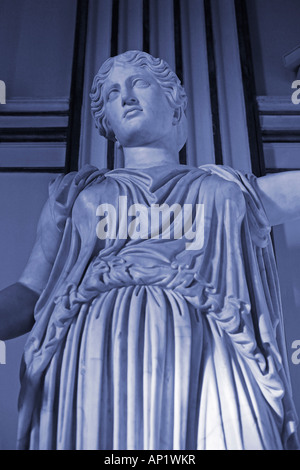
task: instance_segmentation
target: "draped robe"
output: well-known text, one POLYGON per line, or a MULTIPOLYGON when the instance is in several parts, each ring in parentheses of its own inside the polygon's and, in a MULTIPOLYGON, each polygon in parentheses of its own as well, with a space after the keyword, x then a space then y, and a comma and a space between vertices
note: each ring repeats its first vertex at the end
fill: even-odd
MULTIPOLYGON (((19 410, 18 449, 283 449, 298 448, 296 429, 297 419, 293 403, 284 342, 284 333, 279 286, 270 237, 270 226, 259 198, 254 175, 246 176, 227 167, 208 165, 198 168, 185 166, 136 169, 99 170, 88 165, 78 172, 58 177, 51 186, 48 200, 42 213, 38 238, 46 262, 54 263, 46 285, 42 285, 39 264, 30 260, 20 281, 41 293, 35 309, 35 324, 27 340, 22 361, 19 410), (186 237, 168 238, 147 236, 132 238, 119 237, 124 215, 117 218, 116 237, 100 240, 97 234, 97 207, 101 204, 113 204, 118 215, 120 196, 127 196, 128 205, 141 204, 148 208, 154 204, 204 205, 203 246, 188 251, 186 237)), ((176 221, 175 215, 170 224, 172 229, 176 221)))

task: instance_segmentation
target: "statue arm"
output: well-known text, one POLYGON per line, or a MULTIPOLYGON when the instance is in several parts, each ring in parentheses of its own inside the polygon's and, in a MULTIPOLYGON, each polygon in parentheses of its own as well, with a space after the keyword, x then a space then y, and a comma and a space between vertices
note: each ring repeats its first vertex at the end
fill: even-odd
POLYGON ((34 323, 34 311, 35 305, 48 281, 60 242, 61 235, 53 221, 48 200, 41 214, 38 226, 36 240, 27 263, 23 272, 17 282, 0 291, 0 340, 6 340, 20 336, 30 331, 34 323))
POLYGON ((260 196, 268 218, 272 226, 281 224, 300 217, 300 171, 296 170, 267 175, 263 177, 257 178, 257 183, 260 196))
POLYGON ((6 340, 11 339, 22 335, 30 331, 33 325, 34 321, 33 311, 39 296, 39 294, 30 289, 26 286, 19 282, 17 282, 0 291, 0 340, 6 340))
POLYGON ((50 263, 45 259, 42 248, 41 240, 41 236, 38 235, 37 239, 32 251, 28 262, 21 276, 17 282, 7 287, 0 291, 0 340, 6 340, 14 338, 29 332, 34 323, 34 309, 37 301, 50 273, 51 267, 50 263))

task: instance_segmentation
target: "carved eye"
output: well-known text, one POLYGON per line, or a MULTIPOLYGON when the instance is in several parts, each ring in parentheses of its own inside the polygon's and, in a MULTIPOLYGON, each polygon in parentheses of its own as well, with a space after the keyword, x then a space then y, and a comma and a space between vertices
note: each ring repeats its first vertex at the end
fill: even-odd
POLYGON ((107 97, 107 101, 111 101, 117 98, 118 94, 119 94, 119 90, 115 88, 111 89, 108 93, 106 99, 107 97))
POLYGON ((133 86, 135 86, 141 88, 145 88, 149 86, 150 86, 150 84, 146 79, 140 78, 136 78, 133 82, 133 86))

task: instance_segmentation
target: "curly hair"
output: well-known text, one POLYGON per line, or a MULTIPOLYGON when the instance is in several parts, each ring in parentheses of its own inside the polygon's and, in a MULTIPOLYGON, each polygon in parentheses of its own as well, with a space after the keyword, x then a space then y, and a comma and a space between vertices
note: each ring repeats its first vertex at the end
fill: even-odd
POLYGON ((164 91, 171 107, 175 109, 179 109, 184 116, 187 104, 187 97, 184 89, 177 75, 173 72, 168 64, 162 59, 156 58, 145 52, 132 50, 107 59, 100 68, 93 81, 90 95, 91 101, 91 111, 99 134, 110 140, 115 141, 115 137, 113 132, 109 125, 105 112, 105 105, 102 91, 103 85, 115 63, 128 64, 143 67, 152 74, 164 91))

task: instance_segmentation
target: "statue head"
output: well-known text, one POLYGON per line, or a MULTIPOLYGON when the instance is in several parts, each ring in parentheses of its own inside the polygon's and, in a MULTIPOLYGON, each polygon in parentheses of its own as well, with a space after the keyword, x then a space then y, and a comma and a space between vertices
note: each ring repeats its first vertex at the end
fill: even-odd
POLYGON ((107 118, 105 107, 105 101, 103 91, 103 87, 111 72, 114 66, 120 65, 125 66, 127 65, 144 68, 152 76, 162 89, 170 106, 179 117, 177 127, 177 147, 178 151, 182 148, 186 141, 187 133, 187 129, 185 112, 187 104, 187 97, 178 77, 164 60, 154 57, 147 53, 139 51, 128 51, 106 60, 100 68, 93 81, 90 97, 91 97, 91 104, 92 114, 97 128, 100 134, 110 140, 117 141, 107 118))

